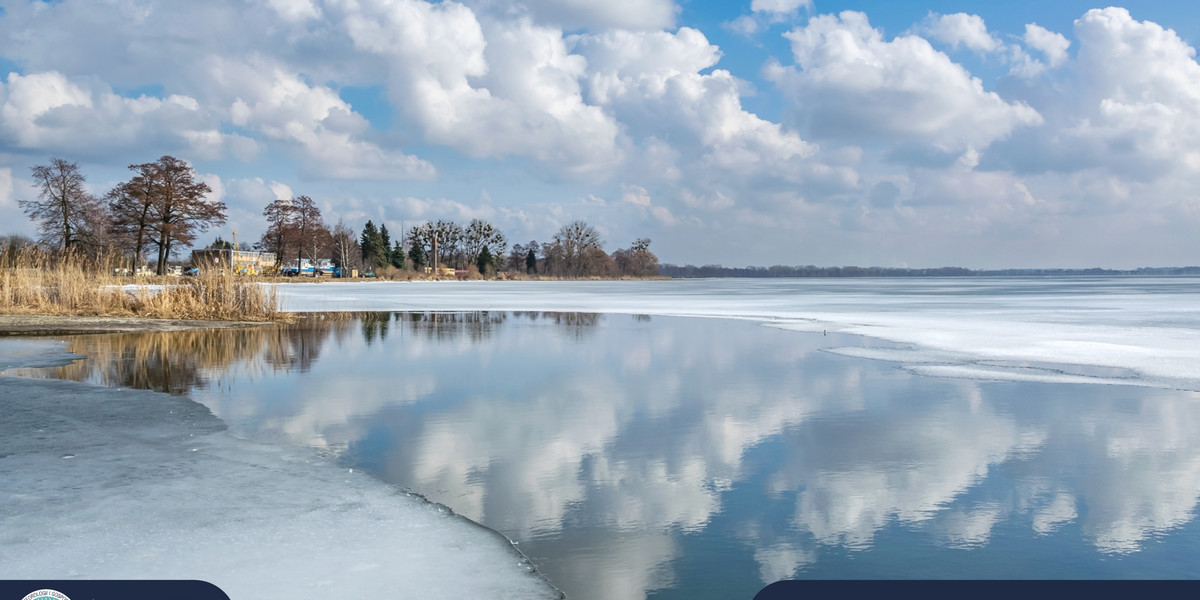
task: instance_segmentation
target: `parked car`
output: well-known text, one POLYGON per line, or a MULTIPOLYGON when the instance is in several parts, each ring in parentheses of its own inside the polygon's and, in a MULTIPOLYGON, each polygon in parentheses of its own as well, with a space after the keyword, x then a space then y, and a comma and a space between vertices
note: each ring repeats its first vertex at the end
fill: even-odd
POLYGON ((297 276, 302 275, 314 277, 318 276, 324 273, 331 272, 334 268, 331 260, 327 259, 320 259, 314 262, 308 259, 303 259, 299 261, 292 261, 281 268, 280 273, 285 276, 297 276))

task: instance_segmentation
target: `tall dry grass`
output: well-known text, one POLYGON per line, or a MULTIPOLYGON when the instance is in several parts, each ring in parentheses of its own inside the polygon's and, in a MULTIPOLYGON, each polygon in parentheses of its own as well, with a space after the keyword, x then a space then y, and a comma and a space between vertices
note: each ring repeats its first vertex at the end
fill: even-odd
POLYGON ((0 252, 0 312, 15 314, 122 316, 175 319, 268 321, 280 318, 278 299, 273 287, 261 285, 253 278, 234 274, 206 273, 196 277, 129 278, 117 276, 113 270, 128 266, 116 255, 90 257, 77 253, 51 253, 32 248, 0 252))

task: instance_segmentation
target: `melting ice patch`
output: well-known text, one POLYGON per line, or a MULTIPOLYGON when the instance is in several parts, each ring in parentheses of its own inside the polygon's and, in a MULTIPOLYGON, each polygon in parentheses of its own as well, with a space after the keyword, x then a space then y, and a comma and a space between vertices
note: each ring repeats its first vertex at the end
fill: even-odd
POLYGON ((66 342, 47 339, 26 339, 0 338, 0 372, 11 369, 64 366, 84 357, 65 351, 66 342))
MULTIPOLYGON (((838 330, 913 345, 909 348, 840 348, 831 350, 841 354, 901 362, 914 371, 928 375, 998 380, 1139 385, 1200 390, 1200 330, 1149 326, 1135 327, 1098 322, 1085 325, 1056 322, 1054 313, 1013 315, 1010 321, 982 315, 958 314, 937 318, 888 314, 855 316, 852 323, 841 325, 838 330)), ((787 329, 809 330, 810 326, 782 323, 774 325, 787 329)))
MULTIPOLYGON (((560 596, 503 537, 435 505, 317 457, 305 449, 257 444, 233 437, 206 408, 190 400, 144 391, 106 388, 65 381, 42 381, 0 377, 0 481, 0 578, 157 578, 202 579, 215 583, 234 598, 418 597, 423 598, 556 598, 560 596)), ((0 367, 32 366, 26 355, 0 360, 0 367)), ((36 342, 25 350, 51 356, 53 343, 36 342)))
POLYGON ((1041 363, 1022 361, 996 361, 975 359, 969 355, 954 352, 911 348, 855 347, 828 348, 828 352, 846 356, 898 362, 907 370, 929 376, 998 381, 1014 381, 1124 385, 1160 385, 1168 387, 1167 380, 1156 381, 1147 379, 1136 371, 1128 368, 1060 363, 1041 363))
MULTIPOLYGON (((903 348, 875 350, 871 357, 899 361, 924 374, 973 378, 1140 385, 1200 391, 1200 280, 1187 278, 971 279, 835 280, 709 280, 585 282, 404 282, 285 284, 277 286, 284 311, 567 311, 754 319, 768 325, 798 331, 854 334, 895 342, 903 348)), ((841 349, 841 353, 867 355, 859 349, 841 349)))

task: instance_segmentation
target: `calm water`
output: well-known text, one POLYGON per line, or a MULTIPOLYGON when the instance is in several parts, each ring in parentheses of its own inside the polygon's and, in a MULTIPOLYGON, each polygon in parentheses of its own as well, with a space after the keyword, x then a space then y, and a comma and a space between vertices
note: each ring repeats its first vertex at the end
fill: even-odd
POLYGON ((318 447, 333 459, 429 497, 510 537, 571 598, 750 598, 768 581, 795 578, 1197 578, 1200 564, 1200 393, 1119 385, 980 381, 922 376, 886 361, 845 356, 847 347, 886 352, 888 343, 855 336, 788 331, 736 320, 584 313, 473 312, 469 313, 380 313, 249 330, 74 337, 69 348, 90 358, 50 375, 187 394, 207 406, 240 437, 318 447))

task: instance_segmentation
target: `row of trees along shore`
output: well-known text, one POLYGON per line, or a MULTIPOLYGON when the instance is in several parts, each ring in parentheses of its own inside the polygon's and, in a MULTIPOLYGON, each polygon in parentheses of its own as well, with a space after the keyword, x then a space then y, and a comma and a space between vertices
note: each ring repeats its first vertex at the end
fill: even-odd
MULTIPOLYGON (((329 228, 316 202, 307 195, 271 201, 261 212, 268 227, 256 244, 240 243, 238 250, 257 250, 275 254, 277 265, 295 264, 302 260, 329 260, 342 270, 423 272, 434 266, 477 273, 484 276, 505 273, 570 278, 593 277, 645 277, 658 275, 658 258, 649 250, 650 239, 636 239, 630 247, 607 253, 596 229, 581 220, 564 225, 549 242, 511 245, 498 227, 477 218, 465 225, 443 220, 415 225, 395 240, 385 225, 368 221, 358 236, 341 220, 329 228)), ((186 161, 164 155, 158 161, 130 166, 133 176, 98 199, 84 189, 85 178, 77 164, 57 157, 31 170, 39 194, 33 200, 18 200, 23 211, 38 224, 39 242, 48 248, 94 255, 116 250, 140 266, 152 254, 158 275, 166 274, 169 260, 194 244, 199 233, 226 223, 226 204, 206 197, 212 192, 186 161)), ((233 245, 218 237, 209 248, 233 249, 233 245)))
POLYGON ((19 200, 19 205, 38 225, 41 243, 46 247, 95 255, 114 248, 123 251, 139 262, 148 253, 155 253, 158 274, 165 274, 171 256, 192 246, 199 231, 225 223, 225 204, 205 197, 213 190, 198 178, 187 162, 164 155, 159 161, 129 166, 134 175, 129 180, 118 184, 101 199, 93 196, 84 189, 85 178, 76 163, 53 157, 48 164, 32 167, 32 174, 39 195, 33 200, 19 200))
POLYGON ((649 249, 651 241, 646 238, 636 239, 630 247, 606 253, 597 230, 583 221, 575 221, 560 228, 549 243, 533 241, 509 245, 505 235, 491 223, 475 218, 465 225, 444 220, 426 222, 412 226, 396 240, 385 224, 377 225, 369 219, 357 236, 341 219, 331 229, 326 225, 316 204, 307 195, 289 199, 276 199, 262 211, 269 227, 257 245, 258 249, 275 254, 277 261, 293 264, 295 259, 321 260, 328 257, 334 266, 344 270, 357 269, 361 272, 386 273, 390 270, 423 273, 439 268, 491 276, 501 273, 566 278, 604 277, 648 277, 658 275, 658 259, 649 249))

